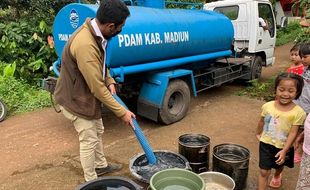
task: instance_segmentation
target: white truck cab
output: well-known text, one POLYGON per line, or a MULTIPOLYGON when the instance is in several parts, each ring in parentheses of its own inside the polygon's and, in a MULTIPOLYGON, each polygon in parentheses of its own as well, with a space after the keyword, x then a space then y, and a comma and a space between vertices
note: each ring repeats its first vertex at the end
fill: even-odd
POLYGON ((260 56, 262 63, 262 65, 267 66, 271 65, 275 62, 274 53, 275 44, 276 38, 276 26, 275 19, 271 3, 267 0, 224 0, 215 2, 207 3, 204 6, 204 10, 210 10, 218 12, 223 14, 227 16, 231 21, 233 25, 234 29, 234 44, 233 44, 235 53, 236 53, 242 56, 260 56), (264 29, 259 21, 259 20, 263 19, 267 25, 268 29, 264 29))

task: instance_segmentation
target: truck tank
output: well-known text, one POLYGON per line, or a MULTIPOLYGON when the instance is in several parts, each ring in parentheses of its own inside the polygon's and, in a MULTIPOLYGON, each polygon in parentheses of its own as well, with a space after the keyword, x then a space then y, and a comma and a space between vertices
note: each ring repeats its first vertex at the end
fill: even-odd
MULTIPOLYGON (((110 69, 112 77, 117 77, 140 72, 153 71, 157 69, 163 69, 192 62, 218 58, 219 57, 230 56, 234 33, 232 22, 226 17, 213 11, 174 9, 166 9, 143 7, 133 6, 129 6, 130 16, 127 20, 122 32, 108 42, 106 63, 110 69)), ((82 4, 74 3, 66 6, 60 10, 55 19, 53 27, 53 33, 58 56, 61 57, 63 47, 70 36, 78 27, 82 25, 87 17, 95 17, 99 5, 82 4)))

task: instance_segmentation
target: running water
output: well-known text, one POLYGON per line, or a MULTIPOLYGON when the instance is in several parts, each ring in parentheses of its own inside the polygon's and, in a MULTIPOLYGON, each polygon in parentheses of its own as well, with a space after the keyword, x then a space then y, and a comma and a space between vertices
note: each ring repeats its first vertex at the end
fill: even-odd
POLYGON ((154 152, 155 156, 156 156, 157 160, 156 164, 152 165, 149 165, 147 159, 145 155, 143 155, 135 160, 131 168, 133 171, 144 179, 148 181, 149 181, 152 176, 157 172, 165 169, 172 168, 178 168, 185 169, 186 167, 186 161, 185 161, 178 155, 174 153, 168 152, 154 152))

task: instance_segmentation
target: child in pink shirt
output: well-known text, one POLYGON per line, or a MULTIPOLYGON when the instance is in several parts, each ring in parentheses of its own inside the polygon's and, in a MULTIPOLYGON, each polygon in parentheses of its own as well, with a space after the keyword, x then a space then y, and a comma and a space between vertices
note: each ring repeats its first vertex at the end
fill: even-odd
POLYGON ((303 74, 304 70, 304 66, 302 62, 302 60, 299 54, 300 45, 298 44, 296 44, 291 48, 290 53, 290 57, 291 63, 290 67, 287 70, 288 73, 294 73, 301 76, 303 74))
MULTIPOLYGON (((300 46, 300 44, 296 44, 291 48, 290 52, 290 56, 291 64, 289 68, 287 70, 288 73, 293 73, 302 76, 302 75, 304 72, 305 67, 304 66, 301 58, 299 54, 300 46)), ((302 154, 302 148, 300 145, 299 148, 295 148, 294 161, 296 163, 300 163, 302 154)), ((301 131, 300 129, 299 133, 299 135, 301 131)), ((296 144, 296 143, 297 142, 293 143, 296 144)), ((295 147, 297 146, 295 145, 294 145, 295 147)))

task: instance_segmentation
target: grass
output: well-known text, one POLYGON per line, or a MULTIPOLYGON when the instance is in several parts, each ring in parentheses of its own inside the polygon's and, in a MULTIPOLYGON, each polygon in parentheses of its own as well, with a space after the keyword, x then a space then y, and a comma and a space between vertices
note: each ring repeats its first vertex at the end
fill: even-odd
POLYGON ((261 99, 259 100, 269 101, 274 100, 274 85, 275 77, 273 77, 265 81, 260 81, 256 79, 251 81, 251 85, 240 91, 236 93, 236 95, 241 96, 248 96, 252 98, 261 99))
POLYGON ((18 80, 13 77, 6 77, 0 76, 0 97, 8 107, 8 115, 15 115, 19 113, 23 113, 51 106, 50 100, 50 96, 48 92, 40 89, 37 87, 32 86, 21 80, 18 80))
MULTIPOLYGON (((259 100, 269 101, 274 100, 274 83, 276 76, 275 76, 265 81, 263 81, 255 80, 251 81, 251 85, 240 91, 236 93, 237 95, 242 96, 248 96, 252 98, 261 99, 259 100)), ((278 46, 286 44, 290 42, 296 41, 297 38, 301 36, 304 32, 299 23, 297 22, 291 22, 287 27, 279 29, 277 32, 276 46, 278 46)))
POLYGON ((291 22, 293 23, 289 23, 287 27, 279 29, 278 29, 277 33, 276 46, 278 46, 283 45, 296 40, 298 36, 300 36, 303 32, 303 31, 301 27, 298 22, 291 22))

